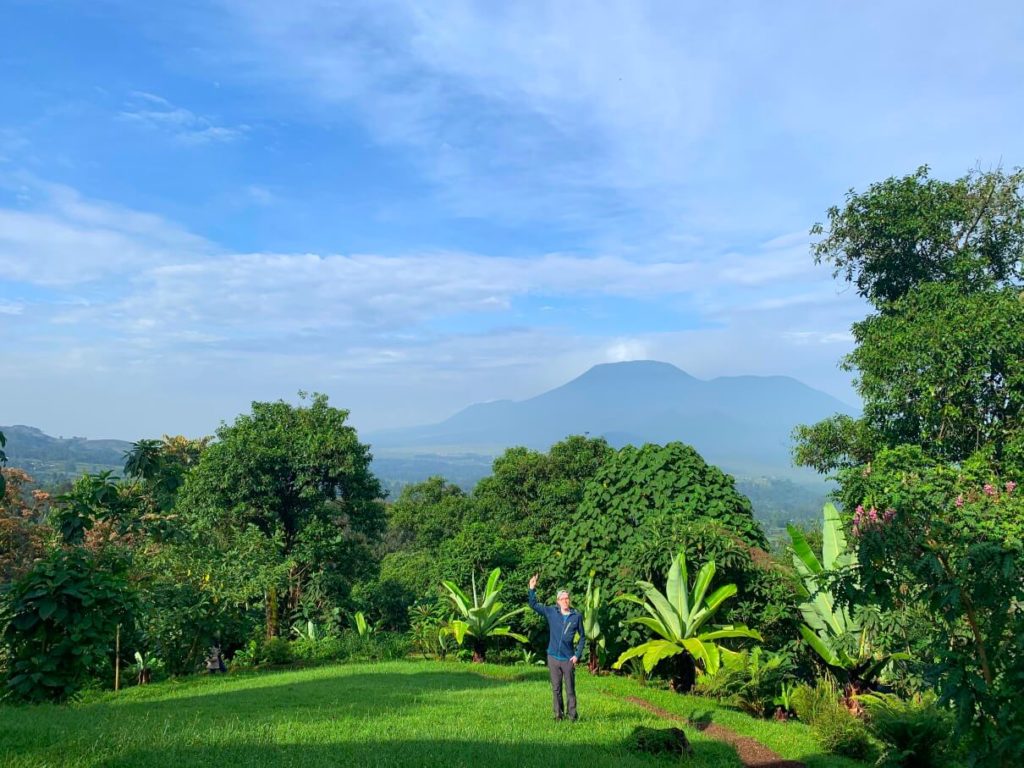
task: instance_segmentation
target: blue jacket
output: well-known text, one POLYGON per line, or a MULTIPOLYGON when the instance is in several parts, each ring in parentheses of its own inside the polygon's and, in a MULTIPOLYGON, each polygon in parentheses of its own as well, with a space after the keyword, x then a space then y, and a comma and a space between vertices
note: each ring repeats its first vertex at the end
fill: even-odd
POLYGON ((569 614, 563 615, 559 606, 546 606, 537 602, 535 590, 531 589, 528 593, 529 606, 548 621, 550 636, 547 654, 561 661, 567 661, 574 655, 578 660, 582 659, 585 645, 585 637, 582 614, 571 608, 569 614), (578 633, 578 639, 574 649, 573 639, 578 633))

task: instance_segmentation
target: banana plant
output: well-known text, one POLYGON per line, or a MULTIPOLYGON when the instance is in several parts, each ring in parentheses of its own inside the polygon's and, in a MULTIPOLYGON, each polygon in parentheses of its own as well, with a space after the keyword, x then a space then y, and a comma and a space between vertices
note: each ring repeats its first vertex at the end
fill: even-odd
POLYGON ((600 668, 599 648, 602 653, 606 647, 606 638, 600 624, 601 596, 600 586, 594 583, 595 572, 591 570, 589 576, 583 604, 583 624, 589 650, 588 668, 591 674, 597 674, 600 668))
POLYGON ((649 673, 664 658, 679 657, 679 666, 673 680, 673 688, 682 692, 690 690, 695 682, 698 664, 702 674, 714 674, 721 666, 724 658, 735 653, 718 645, 716 641, 735 638, 762 639, 760 633, 743 625, 708 625, 710 620, 725 601, 737 593, 736 584, 721 586, 709 595, 708 591, 716 569, 714 559, 705 563, 690 586, 684 552, 680 552, 673 560, 667 574, 664 595, 650 582, 638 581, 644 597, 628 594, 616 598, 640 605, 649 615, 627 619, 627 623, 635 623, 646 627, 661 637, 629 649, 620 655, 612 668, 619 669, 631 658, 642 657, 645 670, 649 673))
POLYGON ((837 606, 835 597, 822 583, 823 576, 829 572, 858 567, 857 553, 849 548, 839 513, 834 505, 828 504, 823 508, 822 559, 818 560, 802 531, 791 525, 786 527, 792 541, 794 566, 801 581, 798 588, 803 601, 799 607, 804 624, 799 627, 800 635, 821 659, 845 678, 847 698, 852 697, 871 685, 891 661, 910 658, 908 654, 877 654, 873 651, 869 630, 859 613, 844 606, 837 606))
POLYGON ((485 586, 482 597, 478 595, 474 575, 472 579, 472 599, 459 587, 449 580, 441 581, 448 598, 461 618, 453 619, 447 624, 446 631, 454 637, 457 643, 461 646, 467 637, 472 637, 473 663, 482 663, 485 659, 488 639, 499 637, 509 637, 520 642, 527 643, 527 638, 523 635, 512 632, 507 622, 512 617, 526 610, 526 606, 503 614, 502 609, 504 604, 498 601, 500 590, 500 568, 495 568, 490 574, 485 586))
POLYGON ((368 638, 375 630, 374 626, 368 623, 363 612, 358 611, 353 614, 351 621, 352 620, 353 629, 357 632, 358 636, 364 639, 368 638))

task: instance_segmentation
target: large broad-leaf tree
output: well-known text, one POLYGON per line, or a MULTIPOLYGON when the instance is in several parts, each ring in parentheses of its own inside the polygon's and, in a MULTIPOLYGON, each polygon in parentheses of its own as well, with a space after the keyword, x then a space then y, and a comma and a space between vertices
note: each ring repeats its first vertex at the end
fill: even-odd
POLYGON ((763 639, 759 633, 742 625, 710 625, 711 621, 724 602, 736 594, 736 584, 723 585, 708 594, 715 572, 715 561, 706 562, 695 577, 691 586, 684 552, 674 557, 666 575, 664 594, 651 582, 637 581, 643 595, 625 594, 617 599, 641 606, 647 615, 629 617, 627 621, 647 628, 658 636, 623 652, 613 666, 618 670, 631 658, 640 657, 647 672, 652 671, 663 659, 673 659, 677 662, 673 674, 673 686, 677 691, 686 692, 694 686, 697 670, 704 674, 716 674, 722 663, 723 655, 730 653, 718 644, 719 639, 763 639))
MULTIPOLYGON (((765 537, 753 514, 749 500, 736 490, 734 479, 706 461, 691 447, 678 442, 663 445, 626 446, 605 462, 586 486, 581 503, 557 523, 551 537, 551 555, 545 567, 581 593, 592 570, 608 599, 633 589, 638 579, 660 584, 674 553, 684 548, 692 557, 714 558, 730 580, 756 581, 754 555, 766 549, 765 537)), ((622 603, 609 603, 604 624, 614 626, 626 616, 622 603)), ((616 650, 640 638, 635 629, 608 639, 616 650)), ((773 573, 766 580, 779 584, 780 578, 773 573)), ((761 612, 757 606, 750 606, 747 615, 761 612)))
POLYGON ((873 305, 874 312, 853 328, 856 347, 842 363, 852 374, 865 406, 861 419, 837 418, 797 429, 797 461, 826 472, 838 470, 839 494, 850 529, 856 517, 861 587, 887 612, 886 623, 897 627, 917 613, 931 616, 905 643, 936 663, 927 670, 947 699, 956 703, 961 731, 971 739, 972 754, 985 765, 1018 765, 1024 757, 1024 718, 1018 695, 1024 676, 1022 597, 1021 509, 1016 490, 1024 463, 1024 172, 973 172, 952 182, 935 180, 922 168, 910 176, 892 178, 848 195, 845 205, 828 210, 828 224, 816 226, 815 258, 829 263, 873 305))
POLYGON ((376 567, 372 546, 382 536, 385 524, 381 485, 370 469, 371 454, 348 423, 348 411, 331 407, 325 395, 300 393, 303 404, 296 406, 282 401, 253 403, 251 412, 218 429, 216 440, 202 454, 197 465, 188 473, 177 503, 195 537, 230 547, 232 534, 254 528, 273 543, 289 572, 285 584, 271 581, 278 569, 268 569, 265 589, 268 635, 276 635, 283 620, 279 610, 297 610, 307 590, 324 602, 345 600, 354 580, 372 574, 376 567))

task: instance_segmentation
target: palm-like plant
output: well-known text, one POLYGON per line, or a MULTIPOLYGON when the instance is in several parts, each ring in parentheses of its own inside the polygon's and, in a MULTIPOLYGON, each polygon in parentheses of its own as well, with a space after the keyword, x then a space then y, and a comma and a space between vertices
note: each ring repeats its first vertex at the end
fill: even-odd
POLYGON ((583 626, 589 650, 588 668, 591 674, 596 674, 600 667, 599 649, 604 650, 606 646, 606 639, 599 621, 601 605, 601 591, 600 586, 594 583, 594 571, 592 570, 589 576, 583 606, 583 626))
POLYGON ((742 625, 707 625, 724 602, 738 592, 735 584, 724 585, 707 595, 715 570, 714 560, 709 561, 700 569, 691 589, 684 555, 681 551, 673 560, 667 574, 665 593, 660 592, 651 582, 637 581, 643 592, 643 598, 631 594, 623 595, 616 599, 633 602, 643 607, 649 615, 630 618, 628 622, 640 624, 654 631, 659 637, 623 652, 613 666, 618 669, 631 658, 642 657, 645 670, 649 672, 662 660, 671 657, 679 657, 679 667, 673 681, 676 690, 688 691, 695 682, 698 663, 703 673, 714 674, 721 667, 723 654, 732 653, 717 644, 718 640, 737 638, 762 639, 759 633, 742 625))
POLYGON ((481 664, 485 659, 488 638, 501 637, 509 637, 523 643, 527 642, 527 638, 523 635, 512 632, 507 622, 510 618, 526 610, 524 607, 502 614, 503 604, 497 599, 501 589, 500 581, 500 568, 495 568, 489 575, 482 597, 478 595, 475 583, 475 575, 472 579, 472 601, 461 588, 450 581, 441 581, 448 597, 461 618, 451 620, 447 626, 447 632, 453 636, 458 644, 462 645, 467 636, 472 638, 473 662, 481 664))
POLYGON ((376 627, 367 621, 362 611, 357 611, 352 615, 351 620, 352 626, 360 638, 366 639, 375 631, 376 627))
POLYGON ((842 522, 834 505, 828 504, 823 508, 822 559, 818 560, 802 532, 791 525, 787 526, 794 552, 793 562, 801 581, 799 588, 804 601, 798 606, 805 623, 798 628, 802 637, 827 665, 840 672, 846 679, 846 696, 851 697, 870 685, 891 660, 910 658, 907 654, 874 654, 870 639, 870 632, 859 612, 837 605, 835 597, 821 582, 825 573, 857 567, 857 553, 848 548, 842 522))

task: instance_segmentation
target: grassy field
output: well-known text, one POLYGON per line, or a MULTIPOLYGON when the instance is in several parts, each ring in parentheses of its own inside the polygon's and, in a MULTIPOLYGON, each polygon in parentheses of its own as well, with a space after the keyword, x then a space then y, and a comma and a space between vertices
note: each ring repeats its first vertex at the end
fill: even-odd
MULTIPOLYGON (((300 670, 186 679, 101 695, 70 706, 0 707, 0 765, 29 768, 56 766, 216 766, 222 768, 233 766, 448 766, 539 767, 665 766, 670 760, 629 753, 622 744, 635 725, 666 727, 671 724, 624 699, 636 695, 674 713, 715 722, 760 741, 786 758, 804 761, 809 768, 853 768, 860 763, 821 755, 809 731, 800 724, 762 722, 713 705, 706 700, 645 688, 626 678, 579 676, 580 722, 552 722, 550 715, 550 693, 544 669, 410 661, 322 667, 300 670)), ((732 748, 687 727, 696 755, 686 764, 698 768, 732 768, 741 764, 732 748)))

